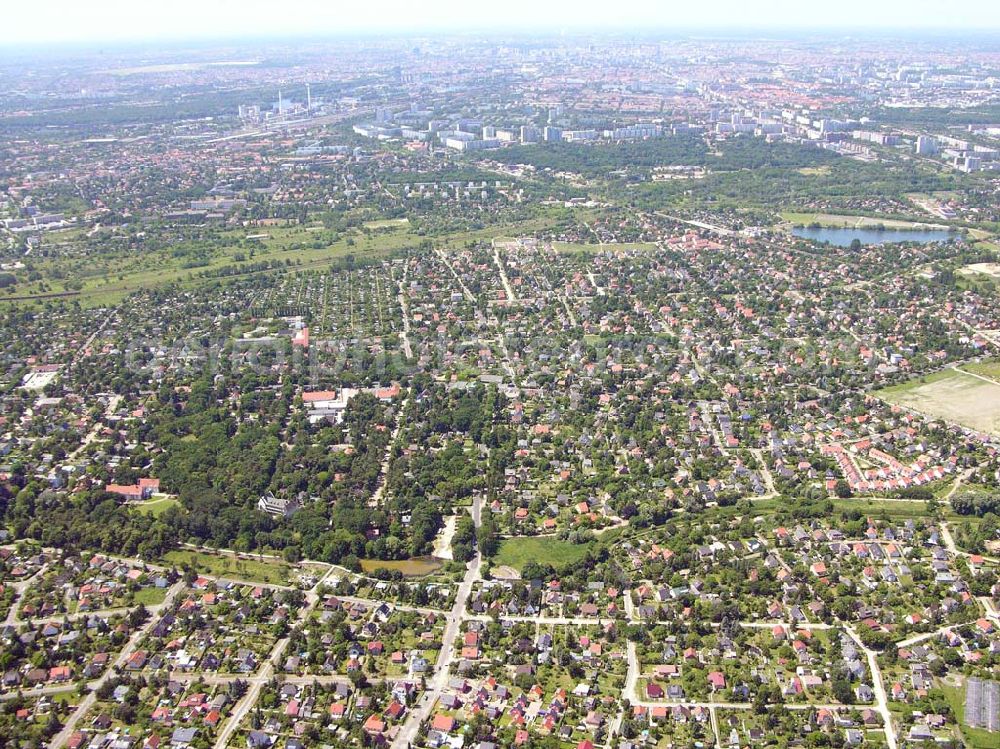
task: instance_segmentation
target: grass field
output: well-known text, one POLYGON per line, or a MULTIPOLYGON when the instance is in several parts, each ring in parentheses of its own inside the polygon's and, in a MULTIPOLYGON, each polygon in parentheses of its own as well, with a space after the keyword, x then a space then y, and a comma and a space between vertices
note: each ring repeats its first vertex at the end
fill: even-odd
POLYGON ((239 579, 266 583, 287 585, 293 578, 293 568, 286 563, 271 559, 241 558, 224 554, 213 554, 184 549, 178 549, 166 553, 163 558, 164 563, 179 567, 188 564, 200 573, 222 577, 233 577, 239 579))
POLYGON ((443 565, 442 560, 432 557, 419 557, 405 560, 393 560, 361 559, 361 565, 364 572, 369 573, 377 569, 399 570, 405 577, 420 577, 432 574, 440 569, 443 565))
MULTIPOLYGON (((58 298, 79 302, 84 308, 110 305, 141 289, 158 287, 173 283, 189 288, 213 281, 221 274, 245 267, 245 271, 225 276, 223 280, 270 273, 275 270, 252 270, 251 265, 266 262, 279 262, 290 271, 319 270, 349 255, 362 259, 377 259, 391 256, 407 248, 416 247, 428 237, 418 231, 407 221, 369 222, 365 231, 354 230, 339 236, 321 226, 270 226, 249 232, 260 237, 249 242, 247 229, 220 232, 219 237, 233 243, 207 242, 196 248, 181 242, 162 249, 149 250, 140 255, 116 251, 79 257, 56 253, 51 257, 34 261, 41 279, 32 283, 22 279, 0 295, 0 304, 37 305, 58 298), (199 260, 196 266, 185 265, 193 259, 199 260)), ((443 247, 464 247, 468 242, 489 241, 500 232, 516 235, 529 235, 548 227, 566 210, 541 210, 538 216, 518 222, 465 231, 458 231, 433 237, 434 244, 443 247)), ((61 237, 68 248, 78 247, 84 240, 77 235, 61 237)))
POLYGON ((363 226, 367 229, 373 230, 386 229, 396 229, 404 227, 410 222, 407 218, 401 218, 399 219, 388 219, 364 222, 363 226))
POLYGON ((551 243, 555 250, 562 253, 589 253, 629 251, 652 251, 657 249, 656 244, 647 242, 615 243, 610 244, 600 243, 582 243, 555 241, 551 243))
POLYGON ((1000 359, 990 359, 979 362, 973 362, 962 365, 961 369, 996 381, 1000 384, 1000 359))
POLYGON ((140 503, 133 505, 134 509, 143 514, 149 514, 155 517, 160 515, 171 507, 180 506, 179 500, 171 497, 163 497, 161 498, 156 498, 140 503))
POLYGON ((964 725, 965 691, 964 679, 962 686, 942 686, 945 696, 960 727, 963 738, 970 749, 995 749, 1000 743, 1000 734, 979 728, 972 728, 964 725))
POLYGON ((501 544, 497 554, 492 561, 494 566, 508 566, 520 571, 530 561, 551 565, 556 569, 578 561, 584 557, 590 547, 590 544, 574 544, 549 537, 506 538, 501 544))
POLYGON ((912 409, 928 416, 959 424, 978 431, 1000 435, 1000 384, 960 370, 948 369, 923 378, 881 390, 875 394, 886 401, 912 409))
MULTIPOLYGON (((832 499, 834 510, 840 512, 855 510, 874 515, 884 515, 897 520, 931 516, 925 500, 893 500, 859 496, 842 499, 832 499)), ((787 507, 787 501, 780 497, 752 502, 751 515, 769 515, 787 507)), ((969 521, 975 519, 958 515, 947 504, 939 507, 939 514, 946 520, 958 520, 969 521)), ((710 509, 724 518, 736 514, 735 506, 710 509)))
POLYGON ((165 588, 145 587, 138 590, 134 596, 136 604, 142 604, 146 606, 161 604, 165 599, 167 590, 165 588))
POLYGON ((925 229, 929 224, 897 220, 885 218, 815 213, 791 212, 780 212, 780 216, 786 222, 798 225, 818 224, 824 228, 870 228, 881 225, 887 228, 898 229, 925 229))
POLYGON ((972 276, 984 276, 993 281, 1000 280, 1000 264, 991 262, 982 262, 980 263, 973 263, 962 267, 958 271, 961 275, 972 276))

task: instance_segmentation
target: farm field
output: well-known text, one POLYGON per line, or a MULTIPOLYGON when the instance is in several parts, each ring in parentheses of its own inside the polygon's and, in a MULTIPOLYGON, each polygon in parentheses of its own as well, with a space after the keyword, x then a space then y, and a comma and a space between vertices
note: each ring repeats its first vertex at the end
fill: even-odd
POLYGON ((930 417, 952 422, 981 432, 1000 434, 1000 384, 972 373, 956 369, 949 369, 921 379, 883 389, 877 393, 878 397, 891 403, 915 410, 930 417))

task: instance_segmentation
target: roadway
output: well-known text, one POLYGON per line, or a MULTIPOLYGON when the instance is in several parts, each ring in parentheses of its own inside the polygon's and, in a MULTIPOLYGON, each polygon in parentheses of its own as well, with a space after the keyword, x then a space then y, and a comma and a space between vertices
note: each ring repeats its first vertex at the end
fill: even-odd
MULTIPOLYGON (((481 553, 477 550, 459 587, 454 606, 448 614, 442 640, 442 646, 435 668, 435 673, 419 703, 412 707, 392 744, 393 749, 408 749, 414 741, 422 724, 429 719, 432 710, 448 683, 450 667, 455 655, 455 642, 460 632, 461 625, 467 618, 467 602, 474 584, 480 579, 481 553)), ((480 527, 482 498, 477 496, 473 499, 472 516, 476 528, 480 527)))
MULTIPOLYGON (((70 715, 60 732, 55 736, 49 746, 52 749, 63 747, 75 731, 79 722, 95 704, 97 697, 97 691, 113 674, 117 674, 124 667, 135 651, 142 640, 151 632, 160 617, 151 614, 145 624, 134 632, 118 656, 99 678, 89 684, 89 691, 70 715)), ((164 601, 161 607, 168 607, 185 586, 184 581, 177 581, 168 591, 164 601)))

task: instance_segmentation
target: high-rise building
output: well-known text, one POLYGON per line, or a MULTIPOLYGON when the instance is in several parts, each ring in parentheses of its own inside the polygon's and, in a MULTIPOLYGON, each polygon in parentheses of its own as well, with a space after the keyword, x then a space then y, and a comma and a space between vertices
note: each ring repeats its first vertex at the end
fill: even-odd
POLYGON ((562 131, 560 128, 552 126, 546 126, 543 131, 543 139, 547 142, 558 142, 562 140, 562 131))
POLYGON ((915 148, 915 152, 919 155, 933 155, 937 150, 937 143, 935 139, 927 136, 918 136, 915 148))
POLYGON ((529 143, 535 143, 539 141, 541 137, 541 132, 537 127, 531 126, 521 126, 519 131, 520 141, 522 144, 529 143))

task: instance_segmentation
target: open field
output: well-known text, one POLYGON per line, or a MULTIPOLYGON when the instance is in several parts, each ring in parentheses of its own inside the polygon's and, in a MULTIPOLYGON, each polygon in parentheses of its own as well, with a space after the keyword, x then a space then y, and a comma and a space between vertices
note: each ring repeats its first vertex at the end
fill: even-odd
POLYGON ((292 567, 286 563, 271 559, 241 558, 226 554, 213 554, 183 549, 178 549, 166 553, 163 558, 164 563, 180 567, 186 564, 192 566, 197 572, 220 577, 233 577, 243 580, 255 581, 272 584, 288 584, 292 580, 294 571, 292 567))
POLYGON ((895 229, 912 229, 943 228, 941 224, 903 221, 885 218, 815 213, 789 212, 781 212, 780 215, 783 220, 789 223, 806 225, 817 224, 824 228, 873 228, 879 226, 895 229))
POLYGON ((654 243, 644 242, 612 243, 582 243, 555 241, 551 244, 555 250, 562 253, 591 253, 625 251, 652 251, 658 248, 654 243))
POLYGON ((978 362, 970 362, 961 366, 962 370, 994 380, 1000 384, 1000 359, 989 359, 978 362))
POLYGON ((924 378, 884 389, 878 392, 877 396, 889 402, 917 411, 930 417, 952 422, 986 433, 1000 434, 1000 385, 983 377, 956 369, 948 369, 924 378))
MULTIPOLYGON (((907 500, 891 499, 863 496, 858 496, 843 499, 835 498, 830 500, 836 512, 842 512, 856 510, 873 515, 883 515, 898 520, 909 518, 929 517, 931 513, 925 500, 907 500)), ((753 502, 750 513, 755 516, 768 516, 786 507, 787 501, 781 498, 772 498, 753 502)), ((959 516, 947 504, 937 510, 945 520, 974 520, 966 516, 959 516)), ((710 508, 722 518, 736 514, 731 506, 723 508, 710 508)))
POLYGON ((970 749, 994 749, 1000 741, 1000 734, 980 728, 973 728, 964 724, 966 687, 963 679, 962 686, 942 686, 945 696, 960 727, 963 738, 970 749))
POLYGON ((970 264, 960 268, 958 272, 963 275, 984 275, 995 281, 1000 279, 1000 263, 984 262, 970 264))
POLYGON ((148 606, 153 605, 157 605, 163 602, 166 596, 166 589, 154 587, 142 587, 135 594, 135 600, 136 604, 140 604, 148 606))
MULTIPOLYGON (((183 241, 165 247, 149 250, 138 256, 130 252, 110 251, 97 254, 70 256, 69 249, 78 249, 79 237, 64 237, 66 252, 56 250, 52 256, 34 263, 41 279, 30 282, 23 279, 0 295, 0 308, 6 304, 24 306, 37 305, 54 298, 77 302, 84 307, 101 307, 115 304, 136 291, 173 284, 188 288, 218 280, 222 281, 274 272, 281 269, 292 271, 319 270, 350 256, 362 260, 386 258, 418 246, 428 238, 407 221, 373 222, 366 231, 354 230, 339 235, 320 226, 278 226, 220 231, 217 240, 195 244, 183 241), (279 267, 262 268, 266 262, 279 267)), ((433 242, 440 247, 464 247, 468 242, 489 241, 500 231, 514 235, 530 234, 549 226, 565 209, 542 211, 537 217, 514 223, 449 233, 434 237, 433 242)))
POLYGON ((530 561, 551 565, 557 569, 581 560, 591 546, 587 544, 574 544, 549 537, 506 538, 501 544, 498 552, 493 560, 494 566, 508 566, 520 571, 530 561))
POLYGON ((398 219, 389 219, 370 221, 364 222, 363 226, 367 229, 373 230, 386 229, 397 229, 405 227, 409 224, 409 219, 405 218, 400 218, 398 219))
POLYGON ((389 560, 367 559, 361 560, 361 565, 364 572, 369 573, 377 569, 397 570, 407 577, 420 577, 432 574, 440 569, 443 565, 443 560, 433 557, 420 557, 404 560, 389 560))

